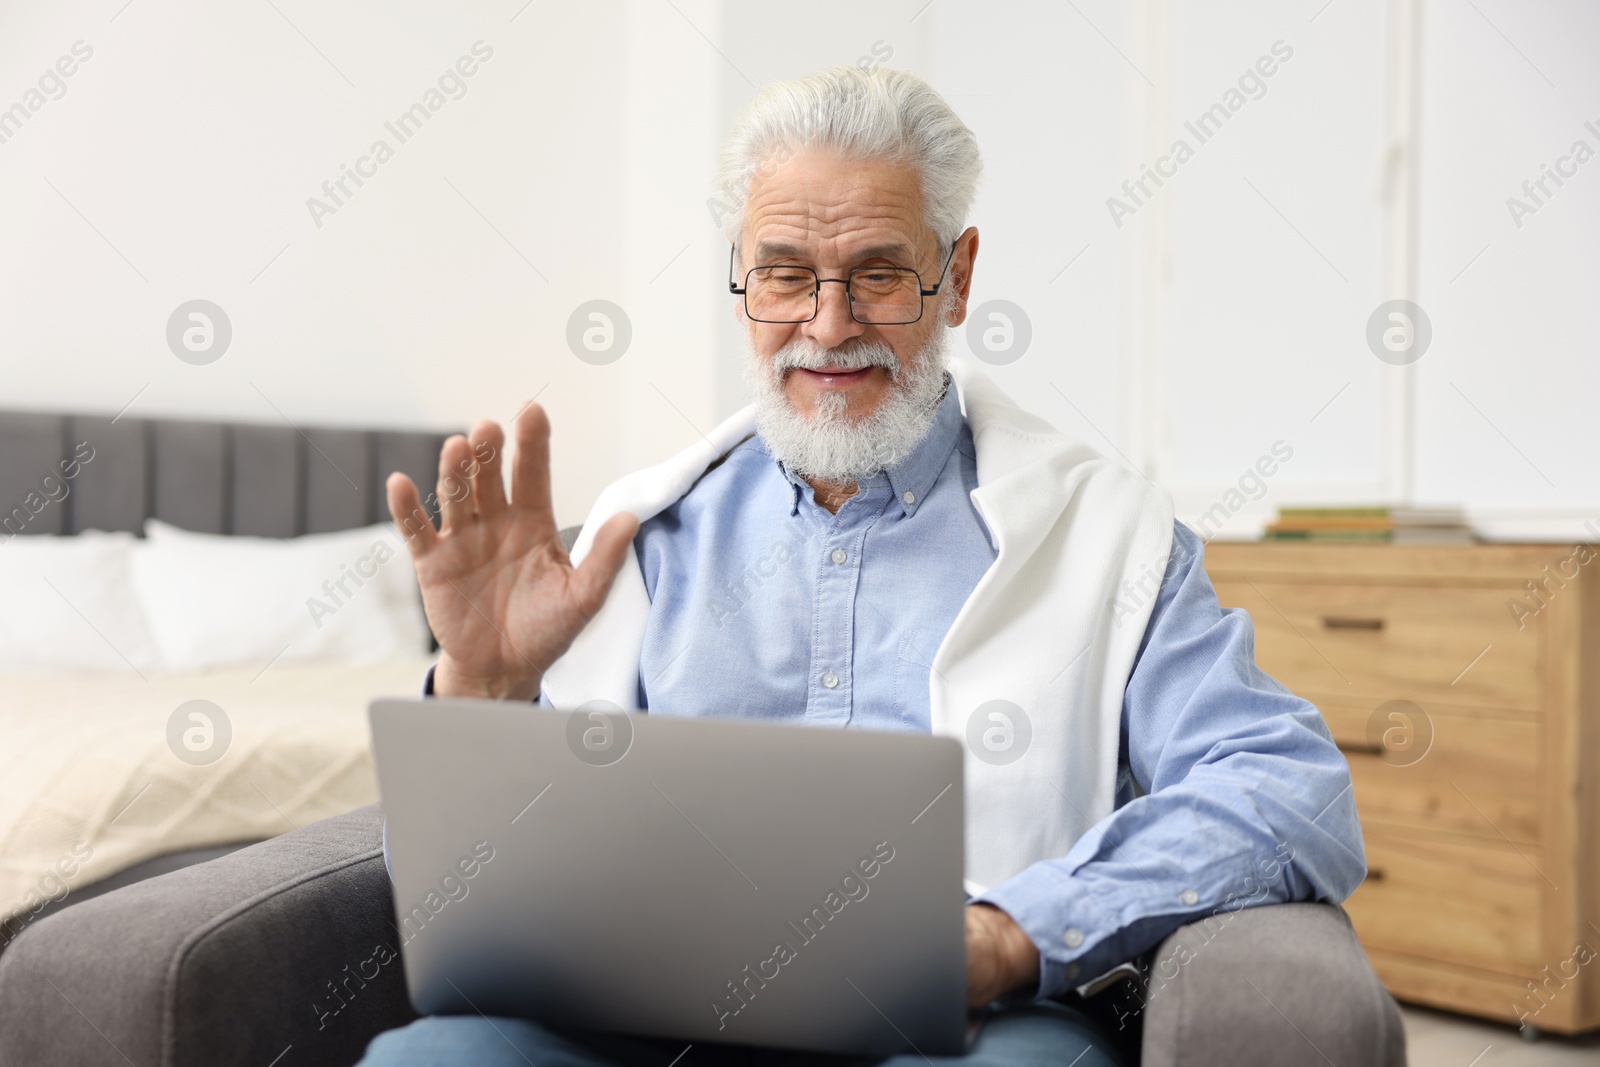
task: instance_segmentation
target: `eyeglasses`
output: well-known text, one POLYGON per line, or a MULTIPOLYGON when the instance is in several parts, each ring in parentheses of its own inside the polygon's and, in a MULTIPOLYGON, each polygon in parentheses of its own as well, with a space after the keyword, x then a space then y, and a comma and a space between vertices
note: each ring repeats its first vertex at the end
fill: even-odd
POLYGON ((821 278, 814 269, 802 266, 758 266, 747 272, 743 288, 732 282, 737 246, 730 248, 729 289, 732 294, 743 296, 746 315, 751 321, 767 323, 802 323, 816 318, 821 284, 833 283, 845 285, 849 311, 856 322, 872 325, 909 324, 921 319, 924 298, 938 295, 957 246, 953 243, 936 285, 924 289, 919 272, 910 268, 877 266, 852 269, 846 278, 821 278))

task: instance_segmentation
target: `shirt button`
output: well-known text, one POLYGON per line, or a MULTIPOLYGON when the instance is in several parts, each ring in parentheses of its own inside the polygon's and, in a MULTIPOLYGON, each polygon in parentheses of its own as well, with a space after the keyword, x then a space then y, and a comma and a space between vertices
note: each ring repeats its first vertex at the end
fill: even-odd
POLYGON ((838 676, 831 671, 824 674, 822 678, 822 683, 826 688, 831 689, 836 688, 839 682, 838 676))
POLYGON ((907 490, 902 495, 903 502, 908 506, 914 504, 916 499, 914 492, 907 490))
POLYGON ((1065 968, 1064 975, 1069 980, 1076 980, 1079 976, 1081 972, 1081 966, 1077 963, 1072 963, 1065 968))
POLYGON ((1074 948, 1079 947, 1083 943, 1084 937, 1082 931, 1077 928, 1070 928, 1065 932, 1063 940, 1068 947, 1074 948))
POLYGON ((842 565, 847 561, 848 555, 844 549, 835 549, 831 554, 832 562, 837 565, 842 565))
POLYGON ((1186 905, 1195 905, 1198 901, 1198 895, 1193 889, 1186 889, 1181 895, 1182 902, 1186 905))

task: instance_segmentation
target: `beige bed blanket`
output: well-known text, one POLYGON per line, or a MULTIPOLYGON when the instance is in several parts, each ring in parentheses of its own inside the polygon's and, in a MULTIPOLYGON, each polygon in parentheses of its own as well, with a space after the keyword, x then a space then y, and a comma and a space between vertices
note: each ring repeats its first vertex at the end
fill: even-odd
POLYGON ((0 915, 13 932, 43 897, 59 897, 157 855, 190 848, 270 837, 377 800, 366 710, 375 695, 418 695, 428 660, 420 659, 359 665, 293 665, 150 677, 146 682, 133 673, 0 674, 0 915), (222 756, 206 766, 184 762, 168 744, 168 723, 178 706, 198 698, 222 708, 233 736, 222 756))

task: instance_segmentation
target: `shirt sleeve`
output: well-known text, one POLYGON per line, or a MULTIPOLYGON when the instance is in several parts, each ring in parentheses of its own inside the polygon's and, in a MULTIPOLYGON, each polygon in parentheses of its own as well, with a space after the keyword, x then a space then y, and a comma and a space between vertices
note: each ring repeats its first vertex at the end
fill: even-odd
POLYGON ((1203 545, 1181 522, 1175 529, 1173 553, 1125 693, 1121 732, 1127 801, 1078 840, 1063 858, 1038 862, 976 899, 1005 910, 1029 936, 1041 954, 1038 997, 1050 997, 1091 980, 1151 949, 1176 928, 1203 917, 1261 904, 1305 900, 1343 901, 1366 876, 1365 858, 1348 767, 1316 708, 1267 676, 1254 664, 1253 625, 1246 611, 1221 608, 1202 564, 1203 545))

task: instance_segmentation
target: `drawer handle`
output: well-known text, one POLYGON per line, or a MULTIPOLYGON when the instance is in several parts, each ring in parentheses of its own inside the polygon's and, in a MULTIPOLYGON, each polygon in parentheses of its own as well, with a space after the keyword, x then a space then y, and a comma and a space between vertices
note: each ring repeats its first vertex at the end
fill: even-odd
POLYGON ((1322 616, 1322 623, 1324 628, 1332 630, 1347 630, 1380 631, 1384 629, 1385 623, 1382 617, 1366 617, 1322 616))
POLYGON ((1375 882, 1383 881, 1386 877, 1386 873, 1385 868, 1377 867, 1369 869, 1365 880, 1375 882))
POLYGON ((1385 752, 1384 746, 1380 743, 1336 741, 1336 747, 1341 751, 1347 753, 1380 756, 1385 752))

